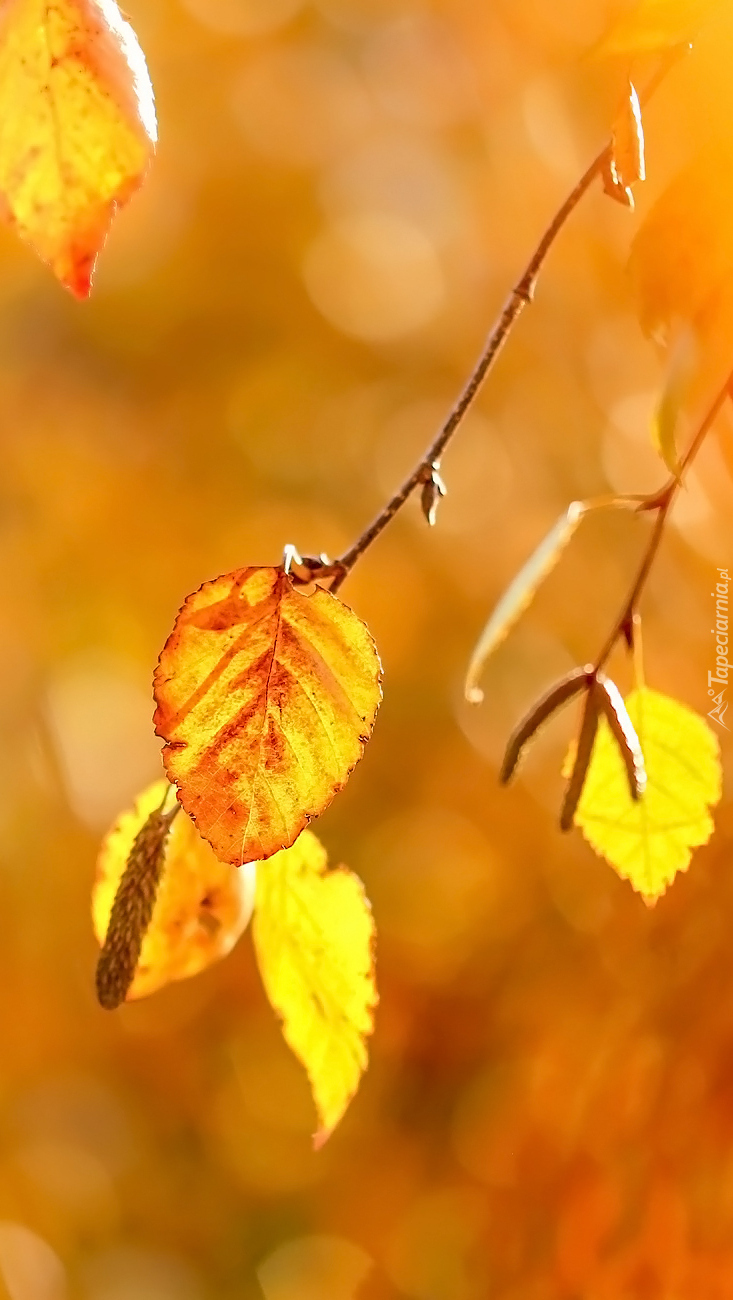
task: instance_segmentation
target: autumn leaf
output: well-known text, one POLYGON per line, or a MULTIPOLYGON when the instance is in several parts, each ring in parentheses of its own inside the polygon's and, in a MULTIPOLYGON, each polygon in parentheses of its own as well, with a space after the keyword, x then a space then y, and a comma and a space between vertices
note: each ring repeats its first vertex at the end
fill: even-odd
POLYGON ((508 634, 531 603, 540 586, 556 564, 575 532, 583 516, 589 508, 589 503, 574 500, 561 515, 509 585, 492 612, 473 651, 464 683, 464 696, 470 703, 482 703, 484 696, 477 683, 486 663, 495 649, 508 634))
POLYGON ((321 1125, 314 1142, 321 1146, 342 1117, 367 1065, 366 1039, 373 1027, 372 1011, 377 1002, 373 959, 374 925, 361 880, 343 867, 329 871, 326 852, 313 833, 304 830, 293 846, 258 865, 253 935, 257 958, 267 996, 281 1019, 285 1039, 307 1071, 321 1125))
POLYGON ((634 239, 630 264, 638 299, 642 325, 649 334, 658 334, 680 319, 694 325, 701 317, 711 298, 723 287, 733 268, 733 232, 729 221, 733 151, 715 143, 699 153, 673 180, 653 206, 634 239))
MULTIPOLYGON (((721 793, 721 770, 718 741, 705 720, 675 700, 645 687, 629 695, 626 705, 643 752, 647 777, 646 791, 638 801, 632 800, 625 763, 607 721, 602 718, 575 818, 589 844, 613 866, 650 904, 663 894, 679 870, 687 870, 693 848, 707 842, 714 828, 709 809, 718 803, 721 793)), ((563 770, 567 775, 575 758, 571 752, 563 770)))
POLYGON ((0 9, 0 196, 5 217, 51 268, 62 283, 81 299, 88 295, 96 256, 104 243, 116 208, 125 203, 142 181, 157 137, 153 93, 143 56, 134 33, 112 0, 5 0, 0 9))
POLYGON ((582 501, 574 501, 569 504, 505 590, 492 612, 473 650, 464 682, 464 696, 469 703, 480 704, 485 696, 477 683, 491 654, 510 632, 534 599, 542 584, 556 566, 583 518, 592 511, 613 508, 635 508, 641 497, 608 495, 582 501))
POLYGON ((163 755, 167 775, 179 787, 180 801, 221 860, 235 863, 263 859, 292 844, 309 820, 319 815, 344 785, 370 735, 381 698, 381 668, 376 648, 367 628, 348 607, 322 588, 309 596, 296 589, 282 568, 262 567, 242 569, 206 583, 186 600, 160 658, 155 677, 156 731, 166 742, 163 755))
POLYGON ((722 0, 639 0, 632 8, 622 13, 595 48, 594 53, 601 55, 636 54, 663 51, 689 42, 707 19, 720 4, 722 0))
MULTIPOLYGON (((730 214, 733 197, 733 151, 728 145, 717 143, 708 146, 676 176, 651 209, 634 240, 630 260, 630 271, 636 292, 640 321, 645 331, 675 351, 679 337, 687 339, 688 352, 694 347, 697 363, 694 370, 685 366, 685 405, 689 407, 719 388, 729 370, 733 344, 733 237, 730 214)), ((680 395, 674 392, 671 404, 680 407, 680 395)))
MULTIPOLYGON (((217 860, 209 845, 200 837, 190 819, 180 810, 173 820, 164 850, 161 879, 152 913, 135 968, 134 979, 126 995, 128 1000, 144 997, 172 981, 188 978, 226 955, 246 928, 252 912, 255 887, 255 864, 247 864, 238 870, 217 860)), ((92 898, 93 927, 100 945, 105 942, 113 904, 135 840, 146 821, 160 809, 169 784, 161 779, 140 794, 132 810, 122 813, 101 846, 92 898)), ((108 1008, 125 998, 124 992, 114 1000, 117 973, 113 968, 100 995, 108 1008)), ((128 915, 137 916, 132 898, 128 915)), ((118 952, 127 936, 119 935, 118 952)))

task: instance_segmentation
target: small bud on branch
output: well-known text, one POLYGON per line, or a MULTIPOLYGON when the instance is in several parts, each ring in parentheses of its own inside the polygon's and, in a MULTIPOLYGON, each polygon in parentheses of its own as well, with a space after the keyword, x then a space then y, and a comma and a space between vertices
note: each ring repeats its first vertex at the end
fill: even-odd
POLYGON ((429 526, 434 526, 436 521, 437 509, 441 498, 446 496, 447 490, 439 471, 439 462, 436 461, 425 467, 421 497, 421 505, 423 513, 429 526))

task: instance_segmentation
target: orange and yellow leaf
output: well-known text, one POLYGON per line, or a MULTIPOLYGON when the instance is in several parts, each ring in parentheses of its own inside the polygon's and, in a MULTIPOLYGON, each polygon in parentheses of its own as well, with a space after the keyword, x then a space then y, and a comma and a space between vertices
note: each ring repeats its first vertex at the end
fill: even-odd
POLYGON ((345 784, 370 735, 381 698, 381 664, 369 630, 348 607, 322 588, 307 596, 297 590, 281 567, 244 568, 206 583, 185 602, 159 660, 155 676, 156 731, 166 742, 163 754, 167 775, 179 787, 180 801, 221 860, 236 863, 263 859, 292 844, 309 821, 321 813, 345 784))
POLYGON ((340 1120, 357 1088, 368 1061, 365 1040, 373 1029, 373 1009, 377 1002, 373 958, 374 922, 360 879, 343 867, 329 871, 326 852, 312 831, 304 831, 293 846, 258 865, 253 937, 258 962, 268 999, 281 1018, 285 1039, 308 1073, 321 1127, 314 1141, 320 1146, 340 1120))
POLYGON ((137 39, 113 0, 5 0, 0 7, 0 202, 6 218, 52 269, 60 281, 80 298, 88 296, 95 259, 105 240, 116 208, 125 203, 141 182, 155 145, 156 127, 152 87, 137 39))

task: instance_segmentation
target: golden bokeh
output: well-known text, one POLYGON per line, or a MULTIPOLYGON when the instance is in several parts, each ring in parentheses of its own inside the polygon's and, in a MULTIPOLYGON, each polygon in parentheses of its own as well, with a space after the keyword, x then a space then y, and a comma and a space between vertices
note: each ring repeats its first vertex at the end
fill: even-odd
MULTIPOLYGON (((152 671, 184 599, 205 581, 250 565, 277 565, 288 542, 306 556, 348 548, 436 432, 547 222, 605 140, 627 91, 628 59, 593 52, 622 0, 308 0, 125 0, 156 87, 160 146, 144 188, 117 217, 86 304, 65 293, 10 229, 0 230, 0 719, 0 1094, 0 1283, 13 1300, 628 1300, 726 1300, 733 1292, 733 878, 729 869, 733 811, 726 783, 713 837, 651 911, 577 833, 557 831, 572 710, 543 731, 508 790, 496 778, 510 730, 552 681, 596 655, 617 615, 648 535, 649 519, 620 511, 590 515, 482 677, 483 706, 465 704, 461 690, 471 649, 500 594, 571 500, 661 488, 667 473, 651 446, 651 421, 668 369, 661 331, 644 334, 629 253, 671 183, 730 138, 733 11, 723 2, 644 108, 647 172, 632 213, 593 187, 557 241, 529 306, 441 468, 448 490, 432 530, 412 500, 338 592, 373 633, 384 665, 384 704, 362 762, 316 827, 330 858, 358 872, 375 909, 379 995, 368 1070, 343 1121, 317 1154, 309 1087, 264 997, 248 935, 211 969, 110 1014, 96 1006, 89 900, 103 831, 162 770, 152 724, 152 671)), ((733 415, 725 408, 676 504, 643 600, 647 684, 706 715, 717 570, 733 564, 733 415)), ((714 329, 710 383, 733 345, 725 221, 710 256, 723 284, 701 307, 700 328, 714 329)), ((710 188, 725 212, 733 210, 733 169, 721 169, 710 188)), ((658 58, 644 50, 631 59, 641 98, 658 58)), ((609 667, 625 695, 633 675, 620 651, 609 667)), ((726 777, 730 734, 718 729, 726 777)))

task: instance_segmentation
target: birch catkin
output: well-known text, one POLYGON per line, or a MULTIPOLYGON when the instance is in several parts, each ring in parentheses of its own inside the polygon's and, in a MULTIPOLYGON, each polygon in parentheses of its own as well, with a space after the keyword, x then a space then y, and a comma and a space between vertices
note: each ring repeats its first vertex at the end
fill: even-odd
POLYGON ((98 1000, 104 1009, 113 1010, 124 1001, 132 983, 145 935, 151 920, 157 892, 165 861, 165 853, 173 815, 157 810, 150 815, 136 836, 114 899, 104 943, 98 961, 96 972, 96 988, 98 1000))

